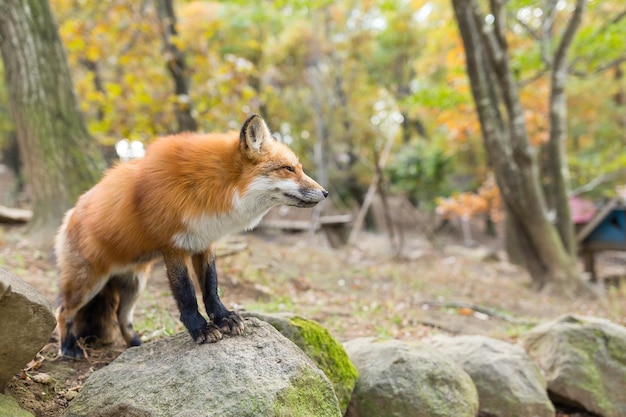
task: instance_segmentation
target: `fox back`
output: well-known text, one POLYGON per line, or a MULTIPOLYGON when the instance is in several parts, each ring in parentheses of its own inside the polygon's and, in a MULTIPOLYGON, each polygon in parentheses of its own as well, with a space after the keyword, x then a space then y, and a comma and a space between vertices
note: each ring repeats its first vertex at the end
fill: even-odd
POLYGON ((305 207, 313 206, 326 197, 323 188, 304 173, 296 156, 286 145, 273 139, 268 132, 253 132, 256 142, 233 134, 209 134, 187 133, 159 138, 149 146, 145 158, 120 164, 109 170, 98 184, 80 198, 73 212, 73 221, 69 224, 68 233, 73 233, 72 226, 80 229, 80 252, 100 268, 132 262, 170 245, 193 253, 205 250, 210 244, 226 234, 254 227, 271 208, 278 205, 305 207))

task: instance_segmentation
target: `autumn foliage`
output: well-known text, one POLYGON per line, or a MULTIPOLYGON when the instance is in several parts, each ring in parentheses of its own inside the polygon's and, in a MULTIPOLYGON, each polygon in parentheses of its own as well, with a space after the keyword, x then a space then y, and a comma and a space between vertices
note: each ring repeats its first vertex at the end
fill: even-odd
POLYGON ((453 194, 451 197, 445 198, 440 197, 436 199, 437 206, 436 213, 447 219, 458 218, 466 221, 481 215, 487 215, 493 222, 498 222, 502 220, 504 214, 502 206, 500 193, 492 173, 487 177, 476 192, 465 192, 453 194))
MULTIPOLYGON (((235 129, 248 112, 262 112, 280 136, 289 140, 308 166, 326 167, 339 195, 357 198, 374 176, 374 162, 388 132, 392 113, 402 116, 389 164, 397 167, 406 161, 406 149, 419 141, 417 146, 446 160, 445 178, 422 176, 411 192, 427 183, 428 191, 417 196, 431 208, 434 196, 457 192, 450 201, 463 202, 464 209, 445 209, 449 213, 486 210, 479 193, 464 194, 468 186, 486 177, 489 170, 481 140, 481 132, 466 71, 463 46, 449 1, 414 0, 405 2, 374 1, 358 2, 244 2, 176 1, 177 35, 170 40, 185 55, 193 113, 201 131, 235 129)), ((178 129, 172 104, 178 100, 173 91, 159 17, 154 2, 51 0, 90 133, 107 148, 123 138, 145 142, 178 129)), ((626 79, 611 63, 623 61, 623 41, 626 31, 623 24, 611 24, 624 9, 620 1, 591 2, 585 24, 572 50, 572 73, 568 82, 568 138, 566 144, 573 188, 626 165, 624 146, 624 95, 626 79)), ((536 4, 507 3, 512 29, 508 40, 529 139, 538 149, 547 142, 549 80, 536 35, 540 30, 536 4)), ((406 191, 416 175, 408 167, 395 170, 394 189, 406 191)), ((555 15, 557 30, 568 11, 559 9, 555 15)), ((8 131, 6 116, 0 114, 0 132, 8 131)), ((7 102, 0 88, 0 109, 7 102)), ((416 170, 428 174, 426 167, 416 170)))

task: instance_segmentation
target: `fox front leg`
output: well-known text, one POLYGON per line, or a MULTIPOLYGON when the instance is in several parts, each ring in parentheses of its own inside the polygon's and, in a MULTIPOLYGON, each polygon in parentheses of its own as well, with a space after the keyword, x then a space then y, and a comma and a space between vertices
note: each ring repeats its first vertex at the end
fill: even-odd
POLYGON ((192 259, 195 272, 199 282, 203 296, 203 300, 206 308, 207 313, 215 325, 224 333, 235 335, 239 335, 243 334, 244 328, 243 320, 239 314, 226 308, 221 301, 218 294, 218 282, 215 261, 215 251, 213 245, 209 250, 203 253, 193 255, 192 259))
POLYGON ((212 343, 222 339, 222 334, 215 324, 209 324, 199 312, 194 287, 189 275, 187 267, 187 256, 177 252, 164 253, 167 275, 173 295, 176 300, 180 313, 180 319, 187 329, 194 340, 200 343, 212 343))

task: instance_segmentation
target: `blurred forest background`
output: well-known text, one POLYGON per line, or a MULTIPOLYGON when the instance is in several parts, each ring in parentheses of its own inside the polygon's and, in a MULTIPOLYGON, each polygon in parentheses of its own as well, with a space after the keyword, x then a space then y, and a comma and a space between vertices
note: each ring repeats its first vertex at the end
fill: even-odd
MULTIPOLYGON (((232 309, 254 311, 288 311, 319 321, 341 340, 373 335, 415 340, 437 332, 486 335, 512 341, 543 320, 567 313, 598 316, 626 326, 626 75, 626 3, 622 0, 269 0, 254 1, 128 0, 0 0, 0 151, 0 267, 24 279, 52 302, 59 294, 51 245, 64 212, 117 160, 138 157, 155 137, 187 130, 210 131, 238 130, 249 113, 261 113, 272 131, 295 150, 308 173, 331 192, 320 213, 300 210, 308 215, 299 235, 266 229, 219 244, 220 293, 232 309), (581 244, 580 228, 601 208, 619 207, 619 214, 603 223, 621 242, 598 257, 605 264, 603 285, 590 285, 583 271, 594 255, 581 244), (348 245, 337 245, 327 233, 314 233, 324 217, 338 213, 353 220, 344 223, 348 245), (26 225, 5 225, 3 214, 21 207, 26 225), (373 224, 380 226, 376 233, 360 233, 373 224)), ((28 384, 28 374, 13 392, 34 392, 36 415, 58 416, 93 370, 108 363, 125 348, 119 345, 111 351, 90 352, 91 361, 71 361, 76 373, 67 373, 64 365, 49 372, 61 385, 28 384)), ((135 323, 145 342, 183 331, 163 268, 157 268, 137 310, 135 323)), ((50 343, 46 358, 55 357, 58 345, 50 343)))
MULTIPOLYGON (((482 217, 488 229, 508 217, 514 221, 505 228, 513 231, 530 230, 523 219, 539 222, 553 209, 560 241, 529 235, 521 245, 536 288, 542 289, 549 280, 569 282, 545 263, 576 264, 568 197, 579 196, 597 201, 616 196, 616 185, 626 177, 626 80, 625 76, 626 8, 621 0, 483 1, 404 0, 336 1, 124 1, 50 0, 88 132, 110 165, 117 157, 113 146, 122 139, 148 144, 155 136, 186 130, 214 131, 237 130, 247 113, 262 113, 271 129, 297 152, 310 173, 330 190, 335 208, 346 212, 362 205, 368 188, 374 180, 380 189, 405 196, 423 213, 465 218, 482 217), (516 202, 534 199, 525 191, 545 188, 536 208, 518 207, 516 202), (506 183, 529 166, 528 182, 506 183), (559 253, 543 250, 537 241, 547 241, 551 247, 561 246, 559 253), (538 266, 530 265, 529 256, 536 258, 545 251, 552 260, 539 259, 538 266)), ((9 84, 0 84, 0 144, 5 162, 19 171, 18 136, 11 118, 9 84)), ((64 149, 63 138, 53 138, 52 147, 64 149)), ((101 169, 104 165, 96 158, 90 164, 101 169)), ((22 173, 19 187, 29 186, 22 173)), ((69 159, 74 151, 69 147, 65 151, 69 159)))

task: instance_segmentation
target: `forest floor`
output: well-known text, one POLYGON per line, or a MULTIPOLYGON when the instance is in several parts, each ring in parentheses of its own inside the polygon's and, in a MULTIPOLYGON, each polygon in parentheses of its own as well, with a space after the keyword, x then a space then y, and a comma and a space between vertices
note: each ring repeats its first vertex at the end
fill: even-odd
MULTIPOLYGON (((405 239, 402 257, 391 257, 387 237, 364 233, 355 247, 335 249, 329 247, 323 234, 308 240, 305 234, 289 234, 261 231, 236 237, 218 247, 218 262, 221 298, 227 306, 241 310, 270 312, 289 311, 317 321, 327 328, 341 341, 363 336, 380 336, 415 341, 434 333, 461 334, 480 334, 516 343, 519 336, 538 323, 569 313, 603 317, 626 326, 626 283, 597 289, 603 294, 596 299, 572 300, 533 292, 530 288, 530 279, 525 272, 506 262, 494 242, 474 248, 466 248, 447 239, 435 244, 417 236, 405 239), (234 249, 234 254, 219 256, 234 249)), ((59 416, 91 373, 109 363, 124 350, 121 340, 111 346, 87 350, 88 357, 82 361, 57 357, 58 343, 55 336, 23 373, 11 381, 8 391, 23 406, 38 416, 59 416)), ((19 276, 41 292, 53 305, 57 295, 57 275, 50 254, 34 248, 27 240, 23 227, 0 228, 0 267, 19 276)), ((162 265, 157 265, 135 312, 135 327, 145 342, 183 331, 162 265)), ((620 252, 603 255, 599 263, 599 276, 626 276, 626 261, 620 252)), ((587 414, 560 410, 559 416, 583 416, 587 414)))

